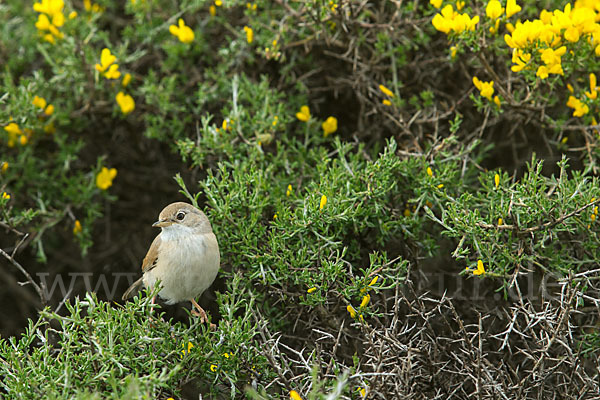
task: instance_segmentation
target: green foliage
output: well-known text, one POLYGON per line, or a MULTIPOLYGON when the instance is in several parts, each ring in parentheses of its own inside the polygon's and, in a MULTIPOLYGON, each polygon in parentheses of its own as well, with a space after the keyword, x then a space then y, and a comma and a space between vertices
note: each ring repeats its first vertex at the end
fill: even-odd
MULTIPOLYGON (((463 278, 477 273, 481 283, 508 294, 527 270, 570 283, 581 294, 573 307, 587 307, 593 300, 598 260, 599 153, 597 121, 600 102, 591 72, 598 71, 596 10, 575 11, 588 3, 578 0, 570 12, 560 1, 545 1, 546 11, 525 3, 516 15, 487 16, 487 2, 441 1, 438 9, 430 2, 188 0, 179 2, 156 0, 46 1, 33 4, 12 0, 0 4, 0 228, 7 233, 0 240, 1 255, 11 267, 9 283, 42 271, 60 277, 77 270, 104 274, 111 267, 130 270, 145 246, 133 240, 143 215, 156 215, 163 202, 175 201, 176 184, 160 178, 175 175, 182 194, 207 213, 220 244, 222 266, 216 300, 220 318, 215 332, 191 318, 188 323, 166 321, 145 296, 119 306, 89 293, 66 303, 62 315, 47 308, 31 321, 21 337, 0 338, 0 386, 8 398, 160 398, 180 395, 188 382, 213 398, 287 398, 293 389, 307 399, 393 397, 399 393, 385 384, 396 365, 425 365, 430 382, 446 382, 436 364, 399 357, 385 366, 389 349, 412 349, 406 342, 377 347, 376 340, 404 335, 396 330, 403 284, 427 275, 432 260, 446 257, 445 248, 455 248, 444 272, 463 278), (553 20, 567 24, 551 31, 562 39, 555 43, 546 36, 509 46, 517 20, 553 20), (467 16, 474 26, 441 33, 440 16, 450 19, 467 16), (565 53, 549 63, 547 50, 558 51, 564 45, 565 53), (76 259, 68 243, 75 242, 85 258, 76 259), (176 34, 185 25, 189 41, 176 34), (560 67, 545 78, 543 68, 560 67)), ((596 314, 571 333, 590 357, 598 354, 596 314)), ((513 387, 538 373, 525 362, 500 387, 513 387)), ((511 354, 520 353, 523 344, 507 341, 511 354)), ((426 307, 407 305, 407 319, 426 307)), ((455 393, 473 393, 483 386, 477 385, 455 393)), ((486 313, 464 309, 460 317, 486 313)), ((30 313, 40 306, 29 300, 30 313)), ((448 326, 445 319, 429 326, 448 326)), ((581 376, 569 369, 563 376, 581 376)))
POLYGON ((458 259, 464 259, 468 266, 473 266, 478 258, 484 261, 487 276, 498 277, 504 281, 504 287, 508 288, 516 274, 530 270, 539 270, 559 277, 585 270, 596 264, 600 256, 598 252, 597 207, 600 202, 600 189, 597 178, 577 171, 568 177, 568 164, 565 158, 557 164, 559 176, 543 177, 542 172, 543 163, 534 157, 522 179, 516 182, 511 180, 507 174, 499 174, 492 171, 480 174, 479 187, 456 198, 449 197, 439 222, 445 228, 444 233, 460 240, 453 254, 458 259))

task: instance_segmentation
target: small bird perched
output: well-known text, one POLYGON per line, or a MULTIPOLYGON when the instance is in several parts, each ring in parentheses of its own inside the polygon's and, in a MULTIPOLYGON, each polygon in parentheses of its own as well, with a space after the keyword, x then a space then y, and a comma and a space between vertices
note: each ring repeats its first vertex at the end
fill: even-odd
POLYGON ((184 301, 190 301, 196 310, 192 309, 192 314, 200 317, 202 323, 207 321, 206 313, 194 299, 199 296, 211 285, 217 274, 220 264, 220 256, 218 243, 207 216, 200 210, 189 204, 182 202, 176 202, 165 207, 161 212, 158 221, 151 226, 162 228, 161 232, 153 241, 142 263, 143 276, 131 285, 121 298, 125 300, 130 297, 143 282, 144 288, 152 288, 159 279, 161 288, 158 294, 168 305, 184 301))

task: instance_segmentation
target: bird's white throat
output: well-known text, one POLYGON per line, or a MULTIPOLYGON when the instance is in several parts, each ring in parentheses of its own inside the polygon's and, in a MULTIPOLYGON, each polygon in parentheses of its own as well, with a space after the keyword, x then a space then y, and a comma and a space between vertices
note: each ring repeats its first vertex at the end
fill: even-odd
POLYGON ((162 242, 171 241, 178 241, 187 238, 196 233, 196 229, 181 224, 175 223, 173 224, 162 228, 161 237, 162 242))

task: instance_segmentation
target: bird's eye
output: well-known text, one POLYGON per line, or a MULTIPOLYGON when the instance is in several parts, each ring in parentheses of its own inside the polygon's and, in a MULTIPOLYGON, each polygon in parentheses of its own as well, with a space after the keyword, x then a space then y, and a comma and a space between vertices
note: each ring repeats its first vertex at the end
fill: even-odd
POLYGON ((176 216, 177 220, 181 220, 180 221, 184 219, 185 215, 185 213, 183 212, 178 212, 176 216))

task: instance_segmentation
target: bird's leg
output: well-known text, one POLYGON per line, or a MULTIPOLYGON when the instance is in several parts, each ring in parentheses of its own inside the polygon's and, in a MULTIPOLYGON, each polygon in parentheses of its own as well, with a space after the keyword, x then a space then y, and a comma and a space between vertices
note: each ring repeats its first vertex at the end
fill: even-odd
POLYGON ((200 321, 203 323, 208 322, 208 319, 206 313, 202 308, 196 301, 193 297, 191 300, 193 307, 191 311, 191 314, 195 316, 200 317, 200 321))
MULTIPOLYGON (((191 313, 192 315, 200 317, 200 319, 201 323, 205 323, 209 321, 208 320, 206 313, 198 303, 192 297, 191 302, 193 306, 191 313)), ((216 329, 216 325, 212 323, 211 322, 209 327, 212 331, 216 329)))

